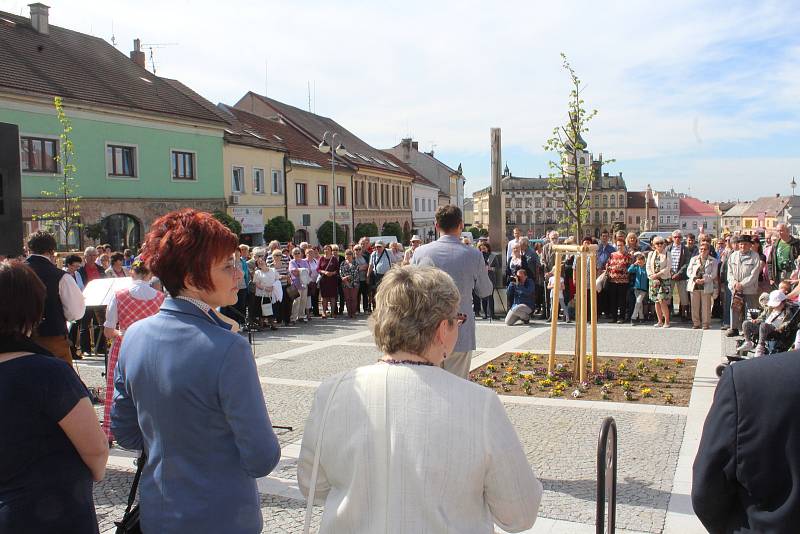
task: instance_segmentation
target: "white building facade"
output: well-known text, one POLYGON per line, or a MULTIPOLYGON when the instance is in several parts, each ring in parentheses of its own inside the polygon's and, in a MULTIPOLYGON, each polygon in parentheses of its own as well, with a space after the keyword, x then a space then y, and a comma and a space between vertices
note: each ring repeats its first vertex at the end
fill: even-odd
POLYGON ((412 195, 413 199, 412 208, 412 234, 416 234, 420 236, 425 243, 434 240, 436 236, 435 223, 435 215, 438 205, 439 188, 432 184, 417 178, 412 184, 412 195))

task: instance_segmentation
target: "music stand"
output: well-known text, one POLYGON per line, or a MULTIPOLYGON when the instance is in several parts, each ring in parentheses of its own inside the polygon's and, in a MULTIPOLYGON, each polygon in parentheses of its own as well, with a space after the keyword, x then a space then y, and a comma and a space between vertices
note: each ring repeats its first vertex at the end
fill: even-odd
MULTIPOLYGON (((244 326, 238 332, 242 334, 247 333, 249 343, 254 360, 255 359, 253 335, 249 320, 249 307, 246 307, 246 314, 244 315, 232 306, 230 306, 226 309, 233 312, 237 317, 244 319, 244 326)), ((272 428, 282 430, 293 431, 293 426, 277 425, 272 425, 272 428)))

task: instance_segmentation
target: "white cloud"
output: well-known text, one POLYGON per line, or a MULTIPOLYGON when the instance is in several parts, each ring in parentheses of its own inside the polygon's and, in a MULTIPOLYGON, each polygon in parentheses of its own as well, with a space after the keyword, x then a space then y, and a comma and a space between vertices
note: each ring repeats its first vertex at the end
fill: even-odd
MULTIPOLYGON (((792 33, 799 18, 790 2, 696 2, 685 0, 667 3, 619 2, 542 2, 408 1, 401 3, 304 1, 157 2, 150 0, 122 2, 51 0, 51 23, 110 38, 112 19, 120 50, 127 53, 135 36, 147 43, 175 43, 179 45, 154 50, 159 74, 179 79, 213 101, 234 102, 248 90, 264 92, 264 62, 269 61, 269 96, 306 108, 308 81, 316 87, 316 112, 330 116, 375 146, 386 147, 411 134, 425 147, 434 142, 440 152, 463 155, 488 154, 490 126, 502 126, 505 145, 540 160, 544 141, 554 126, 563 120, 569 87, 558 53, 565 51, 585 83, 587 106, 601 110, 588 138, 591 149, 618 158, 617 169, 638 168, 643 160, 682 170, 686 180, 699 180, 689 173, 702 170, 711 179, 725 178, 720 172, 693 163, 717 159, 719 148, 735 142, 745 156, 769 169, 792 160, 763 160, 746 149, 777 136, 797 138, 800 96, 800 44, 792 33)), ((0 2, 0 9, 27 13, 26 1, 0 2)), ((465 167, 467 176, 486 176, 486 169, 465 167)))

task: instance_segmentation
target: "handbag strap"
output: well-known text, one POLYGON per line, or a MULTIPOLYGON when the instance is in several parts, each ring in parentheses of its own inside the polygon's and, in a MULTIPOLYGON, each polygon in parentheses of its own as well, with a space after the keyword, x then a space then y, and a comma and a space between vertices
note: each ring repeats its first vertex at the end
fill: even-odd
POLYGON ((146 455, 143 450, 138 459, 137 464, 137 470, 133 480, 129 495, 125 512, 124 516, 127 516, 129 514, 135 500, 139 482, 143 468, 146 462, 146 455))
POLYGON ((315 452, 307 501, 307 505, 304 523, 304 534, 309 534, 315 497, 322 441, 325 425, 334 395, 340 383, 351 372, 347 372, 340 375, 332 387, 327 399, 315 446, 315 452))

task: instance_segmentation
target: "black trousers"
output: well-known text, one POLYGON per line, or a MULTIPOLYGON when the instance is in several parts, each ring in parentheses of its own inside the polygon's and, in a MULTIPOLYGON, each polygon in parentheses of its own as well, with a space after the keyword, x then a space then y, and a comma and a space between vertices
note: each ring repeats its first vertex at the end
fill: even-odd
POLYGON ((608 317, 613 320, 624 319, 626 316, 628 291, 629 285, 626 283, 614 283, 609 281, 605 286, 605 291, 607 295, 608 317))
POLYGON ((364 313, 370 311, 369 287, 366 281, 359 281, 358 296, 362 303, 362 309, 364 313))

